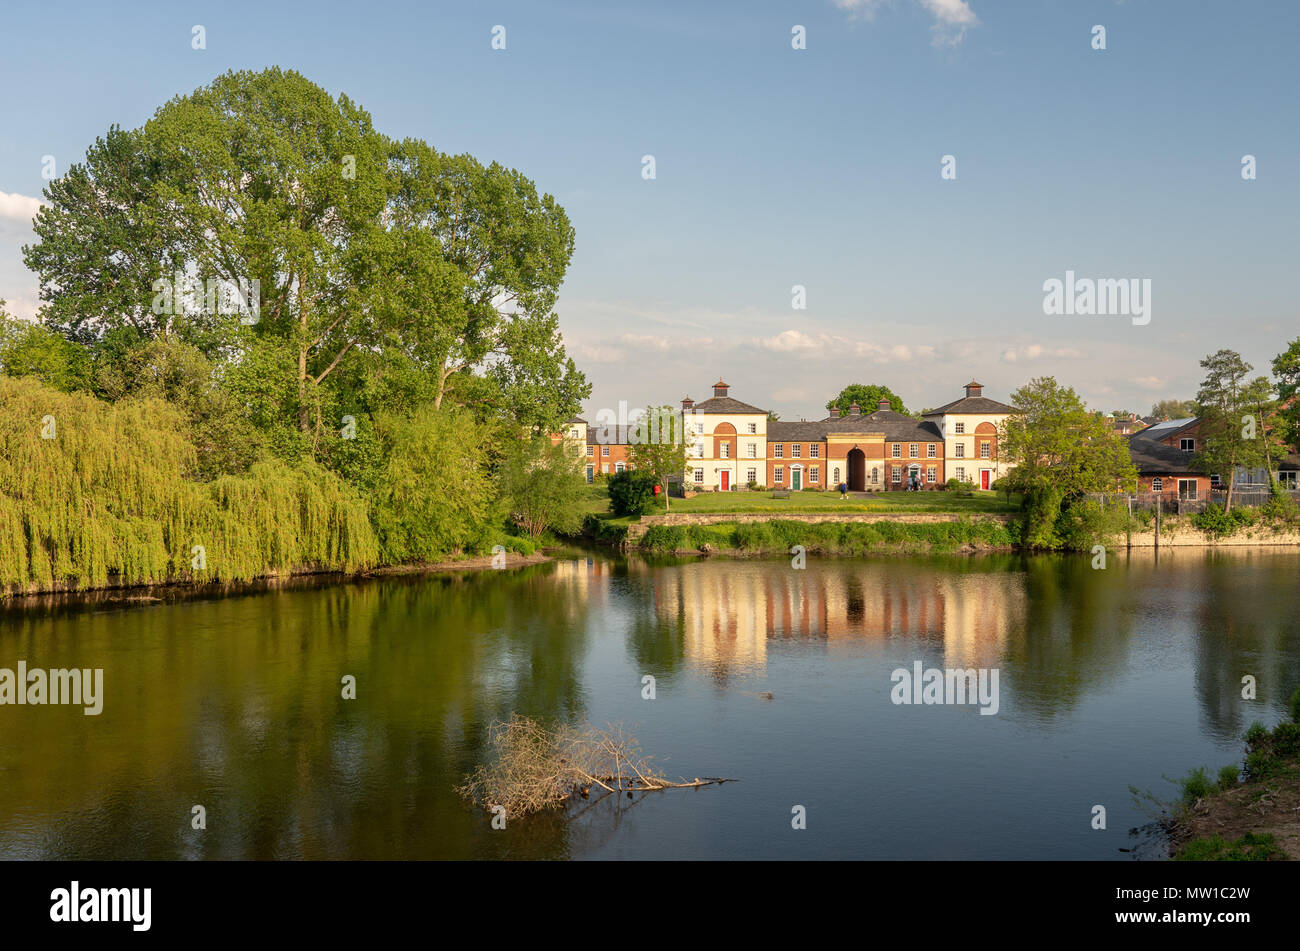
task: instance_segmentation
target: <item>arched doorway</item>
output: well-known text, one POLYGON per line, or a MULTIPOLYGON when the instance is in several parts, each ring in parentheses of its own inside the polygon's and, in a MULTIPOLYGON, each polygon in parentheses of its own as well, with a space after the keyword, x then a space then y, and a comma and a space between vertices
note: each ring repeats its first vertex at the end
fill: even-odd
POLYGON ((859 448, 854 448, 849 451, 847 458, 848 479, 847 483, 850 491, 865 491, 865 454, 859 448))

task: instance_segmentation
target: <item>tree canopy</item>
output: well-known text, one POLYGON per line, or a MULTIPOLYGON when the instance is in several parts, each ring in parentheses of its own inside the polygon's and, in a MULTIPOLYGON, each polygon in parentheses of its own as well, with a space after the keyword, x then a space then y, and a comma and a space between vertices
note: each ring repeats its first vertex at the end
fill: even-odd
POLYGON ((844 387, 836 397, 826 404, 827 411, 837 411, 847 414, 852 404, 856 402, 862 413, 876 412, 880 399, 889 399, 891 411, 905 414, 909 413, 900 397, 887 386, 879 384, 865 384, 855 383, 844 387))
POLYGON ((343 413, 451 400, 478 413, 547 429, 575 412, 591 388, 564 350, 554 306, 573 248, 574 232, 562 207, 516 170, 441 153, 418 139, 391 140, 373 128, 369 114, 345 95, 334 97, 296 72, 274 69, 225 73, 209 85, 165 103, 140 130, 110 129, 64 177, 49 184, 34 226, 37 242, 23 250, 27 265, 40 276, 45 326, 87 346, 101 366, 160 336, 183 339, 211 359, 236 367, 234 383, 262 426, 297 430, 271 442, 281 452, 315 452, 343 413))

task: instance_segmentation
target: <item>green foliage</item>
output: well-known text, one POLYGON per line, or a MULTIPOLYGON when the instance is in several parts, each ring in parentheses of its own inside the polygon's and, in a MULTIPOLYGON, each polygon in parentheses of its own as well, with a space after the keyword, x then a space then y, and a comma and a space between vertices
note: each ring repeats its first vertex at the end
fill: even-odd
POLYGON ((531 538, 535 539, 548 531, 573 535, 579 530, 582 520, 582 505, 586 495, 586 483, 579 463, 563 441, 553 445, 547 437, 539 436, 529 439, 509 440, 500 470, 500 491, 510 518, 531 538))
POLYGON ((1277 434, 1285 444, 1293 449, 1300 448, 1300 382, 1300 336, 1290 343, 1287 349, 1275 357, 1271 365, 1276 384, 1277 398, 1279 403, 1277 434))
POLYGON ((0 379, 0 584, 5 592, 196 580, 239 581, 277 572, 321 568, 357 569, 376 563, 379 553, 363 500, 345 484, 317 466, 290 467, 278 462, 257 463, 246 475, 225 475, 206 485, 188 477, 198 469, 198 454, 187 434, 187 421, 182 411, 156 398, 132 399, 109 405, 85 394, 62 394, 32 379, 0 379), (203 564, 198 564, 194 546, 202 546, 203 564))
POLYGON ((554 307, 573 247, 574 232, 563 209, 516 170, 438 152, 419 140, 393 141, 374 129, 369 114, 343 94, 335 97, 296 72, 276 69, 230 72, 163 105, 140 130, 112 129, 47 189, 24 262, 41 277, 46 325, 90 350, 93 364, 111 369, 133 347, 166 337, 191 345, 230 371, 226 382, 273 454, 290 461, 319 451, 342 412, 411 414, 425 401, 473 406, 480 415, 549 431, 590 393, 590 386, 565 353, 554 307), (258 291, 250 325, 174 285, 184 275, 258 291))
POLYGON ((1300 689, 1297 689, 1289 699, 1289 711, 1293 722, 1300 723, 1300 689))
POLYGON ((617 516, 638 516, 649 513, 655 506, 654 487, 657 483, 656 477, 651 473, 643 470, 627 470, 609 476, 608 487, 611 512, 617 516))
POLYGON ((694 438, 686 430, 680 411, 666 406, 649 406, 628 435, 632 442, 628 450, 629 463, 638 471, 649 473, 661 487, 661 492, 666 512, 670 506, 668 487, 670 479, 682 476, 685 470, 688 450, 694 438))
POLYGON ((809 553, 855 555, 886 552, 936 552, 953 551, 967 545, 1008 548, 1015 544, 1015 534, 999 523, 963 519, 953 522, 915 524, 888 521, 868 522, 825 522, 809 523, 791 519, 775 519, 762 522, 723 523, 705 526, 651 526, 642 538, 641 547, 649 551, 666 552, 694 549, 706 543, 720 549, 731 549, 753 554, 788 554, 794 545, 802 545, 809 553))
POLYGON ((1272 834, 1249 833, 1229 843, 1217 834, 1185 844, 1173 858, 1177 861, 1257 861, 1284 860, 1288 855, 1278 846, 1272 834))
POLYGON ((685 549, 687 541, 685 529, 679 526, 652 525, 641 538, 640 547, 651 552, 671 552, 685 549))
POLYGON ((0 373, 10 376, 32 376, 49 386, 64 392, 89 391, 92 387, 92 367, 88 353, 78 345, 40 325, 8 316, 4 311, 4 301, 0 299, 0 373))
POLYGON ((1018 412, 1004 420, 998 451, 1015 466, 1008 475, 1013 487, 1046 503, 1043 512, 1050 512, 1053 505, 1090 493, 1135 490, 1137 473, 1129 454, 1127 442, 1103 420, 1088 412, 1082 401, 1072 389, 1060 386, 1052 376, 1033 380, 1011 395, 1018 412))
POLYGON ((1224 537, 1234 534, 1237 530, 1254 522, 1256 517, 1249 509, 1234 509, 1227 512, 1223 505, 1213 504, 1206 507, 1202 512, 1193 514, 1190 519, 1194 527, 1215 538, 1224 537))
POLYGON ((855 401, 858 405, 862 414, 876 413, 880 399, 888 399, 890 403, 890 411, 907 415, 909 413, 900 397, 887 386, 879 384, 855 384, 844 387, 833 401, 827 404, 827 411, 839 411, 847 414, 855 401))
POLYGON ((1206 474, 1222 474, 1227 484, 1225 507, 1231 511, 1234 481, 1231 475, 1237 467, 1256 468, 1266 462, 1266 444, 1264 420, 1260 416, 1269 385, 1265 378, 1248 383, 1247 376, 1253 368, 1234 351, 1222 349, 1201 360, 1200 365, 1208 372, 1197 395, 1200 412, 1198 431, 1198 449, 1194 461, 1197 470, 1206 474), (1243 423, 1245 416, 1255 417, 1253 434, 1243 423))
POLYGON ((484 550, 495 519, 494 494, 487 470, 490 438, 467 411, 452 407, 438 409, 428 405, 409 418, 381 414, 375 421, 385 448, 385 464, 376 477, 372 513, 384 561, 397 563, 437 561, 449 554, 484 550))
POLYGON ((1098 545, 1109 545, 1129 528, 1129 519, 1127 508, 1118 501, 1105 505, 1091 499, 1075 501, 1062 509, 1056 520, 1054 533, 1062 548, 1073 551, 1087 551, 1098 545))
POLYGON ((1218 775, 1217 786, 1220 791, 1230 789, 1237 785, 1240 775, 1240 766, 1237 764, 1229 764, 1220 768, 1218 775))
POLYGON ((1170 419, 1182 419, 1196 416, 1198 411, 1195 402, 1191 400, 1165 399, 1154 403, 1150 414, 1160 420, 1166 417, 1170 419))
POLYGON ((1180 780, 1181 792, 1181 799, 1184 805, 1191 805, 1198 800, 1206 797, 1215 789, 1214 782, 1210 779, 1207 767, 1203 766, 1191 770, 1188 774, 1180 780))

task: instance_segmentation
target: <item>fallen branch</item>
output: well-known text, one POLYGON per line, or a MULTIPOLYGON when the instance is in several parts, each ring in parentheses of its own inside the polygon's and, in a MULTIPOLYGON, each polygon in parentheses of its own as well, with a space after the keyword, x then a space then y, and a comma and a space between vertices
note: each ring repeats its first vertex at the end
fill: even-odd
POLYGON ((530 718, 515 714, 508 721, 494 723, 489 731, 490 759, 476 768, 456 790, 466 799, 485 808, 504 806, 508 816, 519 816, 548 809, 561 808, 575 798, 588 799, 593 786, 605 790, 606 794, 633 794, 684 788, 698 788, 736 780, 718 777, 671 780, 655 770, 635 739, 617 725, 602 730, 586 724, 579 726, 564 724, 550 730, 530 718))

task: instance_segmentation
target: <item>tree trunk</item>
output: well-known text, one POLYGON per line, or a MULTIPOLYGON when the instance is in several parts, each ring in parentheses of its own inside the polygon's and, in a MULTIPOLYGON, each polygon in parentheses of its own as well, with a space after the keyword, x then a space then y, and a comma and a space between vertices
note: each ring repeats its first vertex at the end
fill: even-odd
POLYGON ((298 282, 298 296, 300 327, 300 337, 298 361, 298 393, 299 399, 298 420, 301 433, 307 433, 310 428, 310 414, 307 402, 307 362, 309 346, 307 336, 308 319, 304 279, 300 274, 298 282))

